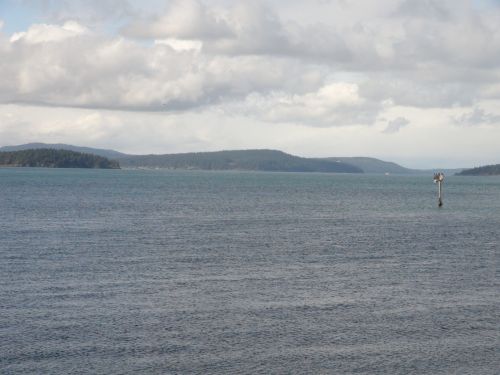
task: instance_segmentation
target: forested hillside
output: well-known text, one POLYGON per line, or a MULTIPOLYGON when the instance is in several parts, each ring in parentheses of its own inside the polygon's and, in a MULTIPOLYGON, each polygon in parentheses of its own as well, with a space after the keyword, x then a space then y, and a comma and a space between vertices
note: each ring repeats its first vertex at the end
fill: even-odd
POLYGON ((0 166, 21 167, 36 167, 59 168, 93 168, 116 169, 120 168, 119 163, 100 156, 66 150, 46 149, 30 149, 26 150, 7 152, 0 152, 0 166))
POLYGON ((487 176, 500 175, 500 164, 495 164, 497 165, 490 165, 474 168, 463 170, 462 172, 458 173, 457 174, 457 175, 462 176, 487 176))
POLYGON ((141 167, 175 169, 223 170, 247 170, 270 171, 301 172, 326 172, 349 173, 364 173, 361 169, 352 165, 340 162, 321 159, 313 159, 294 156, 280 151, 272 150, 239 150, 237 151, 227 151, 155 155, 143 155, 129 156, 120 158, 120 164, 124 167, 141 167))

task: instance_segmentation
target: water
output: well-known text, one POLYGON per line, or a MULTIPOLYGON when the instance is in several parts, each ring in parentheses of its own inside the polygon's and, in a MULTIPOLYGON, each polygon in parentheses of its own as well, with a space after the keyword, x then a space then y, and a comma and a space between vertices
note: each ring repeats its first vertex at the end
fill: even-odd
POLYGON ((447 177, 444 187, 444 208, 437 209, 437 188, 430 177, 355 176, 322 174, 20 169, 0 169, 0 373, 11 374, 251 373, 256 374, 307 373, 316 374, 497 374, 500 367, 498 270, 500 222, 500 178, 447 177))

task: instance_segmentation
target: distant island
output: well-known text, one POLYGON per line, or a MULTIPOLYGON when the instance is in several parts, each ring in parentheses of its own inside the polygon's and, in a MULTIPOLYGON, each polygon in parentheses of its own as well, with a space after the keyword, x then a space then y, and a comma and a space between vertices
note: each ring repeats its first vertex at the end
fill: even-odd
POLYGON ((119 163, 101 156, 67 150, 43 148, 38 149, 29 149, 17 151, 8 151, 0 152, 0 167, 34 167, 57 168, 88 168, 111 169, 120 169, 119 163))
MULTIPOLYGON (((29 143, 20 145, 0 147, 0 151, 16 151, 36 149, 51 149, 66 150, 88 154, 92 154, 118 161, 121 167, 128 168, 199 170, 236 170, 259 171, 293 172, 357 173, 415 175, 432 174, 436 170, 423 170, 406 168, 395 163, 368 157, 340 157, 308 158, 296 156, 277 150, 258 149, 254 150, 237 150, 172 154, 135 155, 122 153, 114 150, 86 147, 64 144, 29 143)), ((462 171, 462 169, 448 169, 436 168, 449 175, 462 171)))
POLYGON ((356 166, 362 169, 365 173, 380 174, 416 174, 422 171, 406 168, 401 166, 395 163, 383 161, 375 158, 365 157, 330 157, 326 160, 336 161, 351 164, 356 166))
POLYGON ((363 173, 362 169, 350 164, 323 159, 304 158, 288 154, 281 151, 271 150, 237 150, 235 151, 225 151, 156 155, 133 155, 120 158, 120 162, 123 166, 132 167, 143 167, 173 169, 221 170, 275 171, 292 172, 316 172, 339 173, 363 173))
POLYGON ((18 145, 6 146, 0 147, 0 152, 11 151, 16 151, 36 149, 46 149, 67 150, 87 154, 92 154, 104 157, 112 160, 116 160, 121 157, 128 156, 127 154, 119 152, 114 150, 86 147, 72 145, 68 144, 56 143, 50 143, 52 144, 36 142, 38 143, 30 143, 18 145))
POLYGON ((475 168, 467 169, 463 170, 455 175, 462 176, 493 176, 500 175, 500 164, 496 164, 494 165, 489 165, 475 168))

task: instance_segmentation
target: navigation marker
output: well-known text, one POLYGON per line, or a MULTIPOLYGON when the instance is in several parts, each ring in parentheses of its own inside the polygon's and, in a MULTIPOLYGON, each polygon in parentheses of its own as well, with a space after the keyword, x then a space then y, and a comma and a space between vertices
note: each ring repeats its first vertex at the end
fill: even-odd
POLYGON ((443 206, 442 195, 442 184, 444 180, 444 173, 440 172, 434 174, 434 178, 432 179, 435 181, 433 182, 438 184, 438 207, 442 207, 443 206))

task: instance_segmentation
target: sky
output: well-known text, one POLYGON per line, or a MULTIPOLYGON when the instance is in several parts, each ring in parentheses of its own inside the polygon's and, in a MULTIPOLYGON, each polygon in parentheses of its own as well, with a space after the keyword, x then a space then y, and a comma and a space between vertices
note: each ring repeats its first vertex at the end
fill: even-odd
POLYGON ((241 149, 276 149, 305 157, 372 156, 416 168, 469 167, 500 162, 500 0, 279 0, 249 1, 237 0, 0 0, 0 146, 32 142, 63 143, 113 149, 130 153, 168 153, 241 149))

